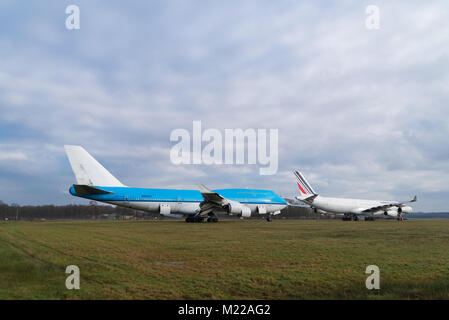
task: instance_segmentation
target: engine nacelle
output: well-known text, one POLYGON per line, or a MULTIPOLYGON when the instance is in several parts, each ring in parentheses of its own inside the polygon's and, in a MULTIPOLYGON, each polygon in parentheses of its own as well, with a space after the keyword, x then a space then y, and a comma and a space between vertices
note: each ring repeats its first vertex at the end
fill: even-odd
POLYGON ((243 217, 250 217, 251 215, 251 209, 248 207, 238 202, 233 201, 223 206, 223 209, 230 215, 240 215, 243 217))
POLYGON ((401 211, 399 212, 403 213, 408 214, 412 213, 413 210, 412 207, 408 206, 404 206, 399 208, 401 211))
POLYGON ((161 215, 167 215, 171 213, 171 208, 169 204, 161 203, 160 205, 160 209, 159 211, 161 215))
POLYGON ((267 208, 264 206, 258 206, 257 209, 258 213, 261 214, 267 214, 267 208))
POLYGON ((385 211, 384 214, 385 215, 387 216, 396 218, 398 215, 398 211, 396 210, 387 210, 389 211, 385 211))
POLYGON ((241 216, 246 218, 251 217, 251 209, 249 207, 245 206, 243 206, 242 209, 241 216))
POLYGON ((404 206, 402 207, 393 207, 388 210, 384 212, 384 215, 392 217, 397 217, 402 214, 407 214, 412 213, 413 209, 409 206, 404 206))

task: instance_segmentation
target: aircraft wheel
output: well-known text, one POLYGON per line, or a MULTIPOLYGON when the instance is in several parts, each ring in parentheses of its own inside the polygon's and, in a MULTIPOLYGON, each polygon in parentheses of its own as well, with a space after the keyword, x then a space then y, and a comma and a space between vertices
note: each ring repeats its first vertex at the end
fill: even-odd
POLYGON ((188 217, 184 220, 188 223, 189 223, 193 222, 193 218, 189 217, 188 217))
POLYGON ((355 214, 353 217, 353 221, 358 221, 359 219, 355 214))
POLYGON ((211 217, 211 222, 216 223, 218 222, 218 218, 217 217, 213 217, 212 219, 211 217))
POLYGON ((267 222, 272 222, 272 218, 273 217, 269 216, 266 218, 267 222))

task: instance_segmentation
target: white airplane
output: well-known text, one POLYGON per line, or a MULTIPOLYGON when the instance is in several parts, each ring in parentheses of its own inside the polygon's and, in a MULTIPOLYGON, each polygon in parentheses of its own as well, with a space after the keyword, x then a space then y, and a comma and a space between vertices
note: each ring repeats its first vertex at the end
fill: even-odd
POLYGON ((297 184, 301 195, 296 197, 296 199, 312 207, 316 213, 325 214, 344 215, 343 220, 358 220, 360 216, 365 216, 365 220, 374 220, 375 215, 383 215, 394 218, 398 220, 403 220, 402 214, 408 214, 412 212, 412 208, 405 204, 418 201, 416 195, 412 200, 403 202, 391 201, 367 200, 340 198, 334 198, 324 197, 317 194, 302 174, 297 171, 293 171, 297 179, 297 184))

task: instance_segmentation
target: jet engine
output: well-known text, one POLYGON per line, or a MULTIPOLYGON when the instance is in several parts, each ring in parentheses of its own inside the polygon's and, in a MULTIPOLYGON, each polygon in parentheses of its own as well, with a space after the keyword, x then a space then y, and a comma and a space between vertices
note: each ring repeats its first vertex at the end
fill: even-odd
POLYGON ((412 208, 409 206, 404 206, 402 207, 393 207, 386 211, 384 213, 385 216, 396 217, 397 217, 404 213, 407 214, 411 213, 412 212, 412 208))
POLYGON ((394 209, 390 209, 390 210, 384 212, 384 214, 385 216, 396 217, 398 216, 398 210, 394 209))
POLYGON ((412 213, 413 210, 412 207, 408 206, 404 206, 399 208, 401 211, 399 212, 403 213, 408 214, 412 213))
POLYGON ((238 202, 233 201, 223 206, 223 209, 230 215, 240 215, 243 217, 250 217, 251 215, 251 209, 248 207, 238 202))

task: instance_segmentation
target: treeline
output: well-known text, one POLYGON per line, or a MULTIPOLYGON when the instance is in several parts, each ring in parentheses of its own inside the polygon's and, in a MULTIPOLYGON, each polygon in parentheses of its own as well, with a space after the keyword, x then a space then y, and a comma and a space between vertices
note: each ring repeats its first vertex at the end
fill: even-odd
MULTIPOLYGON (((0 220, 40 220, 44 219, 48 220, 67 219, 122 219, 126 217, 144 218, 144 214, 142 212, 121 207, 117 207, 102 205, 92 202, 88 205, 71 205, 57 206, 53 205, 31 206, 20 206, 16 204, 8 205, 0 201, 0 220)), ((154 215, 149 214, 149 218, 154 215)))
MULTIPOLYGON (((57 206, 53 205, 31 206, 21 206, 17 204, 8 205, 0 201, 0 221, 9 220, 9 221, 18 220, 26 220, 31 221, 36 220, 83 219, 149 219, 156 218, 163 219, 164 217, 158 214, 153 214, 131 209, 104 205, 100 205, 93 200, 87 205, 69 205, 57 206)), ((306 207, 288 207, 281 211, 283 213, 273 218, 315 218, 318 216, 313 211, 306 207)), ((259 218, 264 217, 259 215, 259 218)))
POLYGON ((308 207, 296 206, 288 206, 282 210, 280 215, 278 216, 281 218, 285 217, 288 218, 309 218, 311 219, 320 218, 318 214, 308 207))

